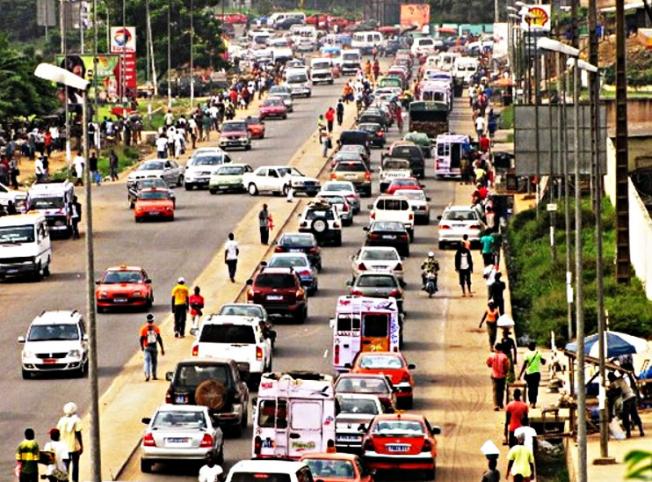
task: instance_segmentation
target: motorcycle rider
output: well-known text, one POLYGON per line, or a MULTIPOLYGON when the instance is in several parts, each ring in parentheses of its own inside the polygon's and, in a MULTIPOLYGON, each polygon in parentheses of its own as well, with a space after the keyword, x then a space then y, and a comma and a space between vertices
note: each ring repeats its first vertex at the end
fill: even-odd
POLYGON ((422 274, 421 272, 422 281, 422 285, 425 289, 427 274, 432 272, 435 276, 434 280, 435 286, 435 291, 438 291, 437 284, 437 275, 440 268, 438 261, 435 257, 434 252, 430 251, 426 259, 422 262, 421 266, 422 274))

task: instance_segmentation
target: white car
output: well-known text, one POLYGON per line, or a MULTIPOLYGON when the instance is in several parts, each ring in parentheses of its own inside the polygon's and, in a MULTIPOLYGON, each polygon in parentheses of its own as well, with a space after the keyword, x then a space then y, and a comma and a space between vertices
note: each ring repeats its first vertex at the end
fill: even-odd
POLYGON ((386 158, 381 161, 381 166, 379 169, 380 192, 383 193, 394 179, 408 178, 413 176, 410 166, 410 162, 408 160, 400 158, 386 158))
POLYGON ((272 348, 270 340, 265 337, 258 322, 247 317, 232 315, 228 316, 222 315, 209 315, 202 323, 192 348, 192 355, 204 358, 226 358, 234 360, 243 373, 249 372, 248 381, 251 387, 257 387, 262 373, 270 371, 272 366, 272 348))
POLYGON ((342 242, 342 227, 340 217, 335 206, 325 203, 311 203, 304 208, 302 215, 299 215, 299 232, 308 233, 312 233, 315 237, 320 245, 327 243, 331 243, 335 246, 341 246, 342 242))
POLYGON ((307 290, 308 294, 312 296, 318 292, 318 269, 312 265, 305 253, 275 253, 266 265, 271 268, 292 268, 299 278, 302 286, 307 290))
POLYGON ((414 214, 407 198, 399 196, 382 195, 378 197, 373 205, 369 205, 370 213, 370 223, 376 221, 392 221, 401 222, 405 227, 410 237, 410 241, 413 241, 414 235, 414 214))
POLYGON ((336 192, 328 192, 320 191, 315 198, 316 201, 323 201, 328 203, 337 207, 338 213, 342 221, 343 226, 351 226, 353 222, 353 210, 350 204, 344 195, 336 192))
POLYGON ((472 245, 478 245, 482 233, 486 230, 486 226, 480 217, 477 211, 468 206, 449 206, 444 211, 440 219, 438 227, 438 241, 439 249, 443 249, 449 244, 459 244, 463 239, 463 235, 468 235, 468 239, 472 245))
POLYGON ((27 379, 37 374, 60 372, 67 372, 79 376, 85 376, 88 371, 88 345, 84 322, 81 314, 76 311, 60 310, 62 311, 46 311, 42 313, 33 320, 25 336, 18 337, 18 342, 24 345, 21 356, 22 362, 22 378, 27 379))
POLYGON ((349 203, 353 210, 353 214, 359 213, 361 207, 360 196, 352 182, 348 181, 328 181, 322 186, 321 193, 337 193, 343 195, 349 203))
POLYGON ((257 195, 261 192, 270 192, 274 194, 278 194, 287 195, 288 190, 292 188, 295 193, 303 192, 309 196, 313 196, 320 190, 320 183, 316 178, 308 177, 292 166, 262 166, 250 173, 243 174, 243 184, 248 193, 253 196, 257 195))
POLYGON ((355 255, 351 256, 352 264, 352 276, 355 280, 360 274, 367 272, 388 272, 393 273, 402 283, 404 278, 404 269, 401 257, 395 247, 371 246, 363 246, 355 255))
POLYGON ((179 405, 165 404, 160 406, 152 417, 143 418, 142 422, 147 425, 140 447, 140 465, 142 473, 151 473, 155 463, 190 462, 200 463, 204 462, 209 454, 219 466, 224 463, 223 444, 223 433, 220 427, 213 423, 207 407, 196 405, 179 405))
POLYGON ((0 184, 0 206, 6 207, 9 201, 11 201, 19 212, 23 212, 26 206, 27 197, 27 193, 21 191, 13 190, 9 187, 1 183, 0 184))
POLYGON ((429 37, 422 37, 420 38, 415 38, 411 47, 411 51, 413 55, 417 56, 424 55, 430 55, 434 54, 435 50, 435 43, 433 38, 429 37))
POLYGON ((224 164, 232 162, 230 158, 221 148, 201 148, 194 152, 191 158, 185 166, 184 177, 184 186, 186 190, 191 190, 194 188, 208 188, 211 176, 224 164))
POLYGON ((407 198, 410 205, 414 213, 415 223, 420 224, 430 224, 430 206, 429 204, 430 198, 425 195, 424 191, 420 190, 413 190, 399 189, 393 192, 395 196, 401 196, 407 198))
POLYGON ((337 396, 337 398, 340 410, 335 420, 336 436, 335 446, 338 451, 357 451, 361 449, 362 445, 362 439, 365 432, 360 430, 360 425, 368 426, 375 416, 384 413, 382 404, 377 395, 365 394, 342 394, 337 396))
POLYGON ((183 185, 184 177, 183 170, 175 160, 169 159, 151 159, 143 162, 132 172, 127 176, 127 186, 134 185, 137 181, 145 179, 160 178, 164 180, 170 187, 178 187, 183 185))
POLYGON ((312 89, 312 83, 309 79, 306 67, 302 68, 297 68, 287 69, 285 75, 285 85, 291 89, 291 94, 295 97, 300 96, 311 97, 312 89))
POLYGON ((274 460, 254 459, 252 460, 242 460, 238 462, 230 469, 225 482, 240 482, 245 481, 268 482, 303 482, 312 481, 313 479, 310 469, 305 462, 285 460, 274 460))

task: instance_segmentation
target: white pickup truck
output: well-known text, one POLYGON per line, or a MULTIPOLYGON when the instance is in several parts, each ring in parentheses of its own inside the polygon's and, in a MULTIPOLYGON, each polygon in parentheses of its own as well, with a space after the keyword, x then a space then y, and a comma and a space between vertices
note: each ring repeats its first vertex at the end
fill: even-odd
POLYGON ((250 173, 243 174, 243 185, 249 194, 253 196, 257 195, 261 192, 270 192, 276 195, 287 195, 289 189, 292 188, 294 193, 304 193, 309 196, 314 196, 320 191, 320 183, 316 178, 308 177, 292 166, 262 166, 250 173))
POLYGON ((236 315, 210 315, 202 324, 192 348, 192 355, 203 358, 210 357, 233 359, 238 365, 241 372, 249 373, 248 384, 253 387, 257 387, 263 373, 271 371, 272 367, 272 350, 271 341, 264 336, 257 319, 236 315))
POLYGON ((414 238, 414 212, 411 207, 409 201, 406 197, 391 195, 382 195, 378 197, 373 205, 369 205, 370 213, 370 223, 376 221, 390 221, 401 222, 405 227, 410 237, 411 242, 414 238))

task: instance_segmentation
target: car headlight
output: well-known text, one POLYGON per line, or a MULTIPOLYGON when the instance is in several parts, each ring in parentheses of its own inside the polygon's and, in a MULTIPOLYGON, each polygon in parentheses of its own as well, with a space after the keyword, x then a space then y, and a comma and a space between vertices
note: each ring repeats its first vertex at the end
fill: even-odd
POLYGON ((108 297, 108 291, 100 291, 99 293, 99 297, 103 298, 108 297))
POLYGON ((135 296, 142 296, 142 292, 140 291, 134 291, 133 294, 135 296))
POLYGON ((81 351, 78 349, 73 349, 69 351, 67 356, 71 358, 81 358, 81 351))
POLYGON ((27 358, 31 358, 34 357, 35 354, 31 350, 25 349, 22 352, 22 357, 23 359, 27 358))

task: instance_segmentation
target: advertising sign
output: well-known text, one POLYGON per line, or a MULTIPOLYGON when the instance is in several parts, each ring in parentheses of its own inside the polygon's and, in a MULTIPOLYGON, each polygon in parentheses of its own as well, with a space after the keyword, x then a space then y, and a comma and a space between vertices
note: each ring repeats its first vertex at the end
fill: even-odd
POLYGON ((430 4, 403 4, 400 9, 400 23, 401 27, 405 27, 416 26, 420 29, 429 24, 430 22, 430 4))
POLYGON ((118 72, 118 86, 119 94, 122 87, 122 77, 124 74, 124 84, 128 94, 130 90, 135 94, 137 86, 136 49, 136 32, 135 27, 111 27, 110 34, 111 43, 110 48, 111 53, 121 55, 121 60, 118 72))
MULTIPOLYGON (((119 55, 98 54, 97 70, 96 72, 92 55, 68 55, 65 63, 64 57, 60 55, 55 58, 56 64, 90 81, 88 93, 89 98, 94 98, 96 94, 95 89, 95 79, 97 82, 97 89, 100 96, 109 99, 117 96, 117 88, 119 76, 119 55)), ((81 99, 75 89, 69 89, 69 103, 74 104, 79 103, 81 99)))
POLYGON ((538 4, 536 5, 527 5, 523 6, 520 12, 521 20, 521 29, 524 31, 528 31, 535 32, 533 31, 549 32, 551 29, 551 5, 538 4))
POLYGON ((493 40, 494 44, 493 49, 493 57, 498 59, 504 57, 508 56, 508 45, 509 29, 507 23, 493 23, 493 40))

